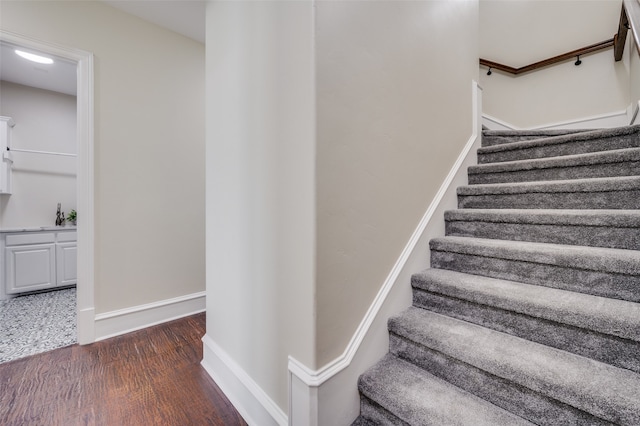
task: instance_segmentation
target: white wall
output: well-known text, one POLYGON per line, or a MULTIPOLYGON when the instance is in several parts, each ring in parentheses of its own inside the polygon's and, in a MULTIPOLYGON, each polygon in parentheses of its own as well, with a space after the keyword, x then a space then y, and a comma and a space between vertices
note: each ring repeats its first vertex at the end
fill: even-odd
MULTIPOLYGON (((12 185, 12 194, 0 196, 0 226, 5 229, 24 227, 55 226, 57 202, 62 204, 62 210, 68 214, 71 209, 76 209, 76 157, 58 156, 13 152, 12 185)), ((12 148, 59 152, 76 154, 76 97, 54 92, 2 81, 0 85, 0 115, 12 117, 16 124, 12 130, 12 148)))
MULTIPOLYGON (((257 424, 286 423, 287 401, 286 357, 291 356, 309 370, 317 369, 341 354, 473 131, 471 82, 477 78, 477 1, 388 2, 210 2, 207 13, 207 328, 204 365, 245 416, 257 424)), ((329 424, 349 424, 357 407, 356 380, 351 380, 328 399, 324 391, 315 419, 329 424)), ((387 334, 381 318, 375 334, 387 334)), ((314 411, 313 401, 302 405, 314 411)), ((300 393, 300 382, 291 383, 300 393)))
MULTIPOLYGON (((247 377, 248 386, 256 390, 255 399, 263 395, 281 420, 287 410, 287 356, 292 355, 306 363, 314 364, 314 293, 313 282, 314 260, 314 159, 315 151, 314 118, 313 6, 311 2, 210 2, 207 11, 207 157, 207 255, 207 331, 204 363, 225 392, 236 395, 238 386, 224 381, 215 359, 229 357, 236 366, 235 377, 247 377)), ((257 425, 271 424, 248 409, 240 412, 257 425)))
POLYGON ((381 1, 377 2, 317 2, 316 56, 317 60, 317 236, 317 368, 324 366, 342 353, 473 130, 471 118, 472 104, 471 82, 478 78, 477 1, 432 1, 410 2, 381 1))
MULTIPOLYGON (((480 73, 480 83, 483 88, 483 112, 520 128, 542 127, 551 124, 618 112, 624 112, 629 104, 629 59, 627 47, 623 61, 614 62, 612 49, 581 57, 582 65, 574 66, 575 59, 529 73, 515 76, 494 70, 491 76, 486 75, 487 69, 483 67, 480 73)), ((557 55, 612 38, 617 30, 622 2, 605 0, 591 1, 546 1, 524 0, 520 1, 482 0, 480 4, 480 57, 518 68, 557 55)))
POLYGON ((28 37, 94 53, 95 171, 95 306, 97 315, 204 291, 204 45, 122 12, 100 2, 30 1, 26 2, 2 2, 1 29, 28 37))

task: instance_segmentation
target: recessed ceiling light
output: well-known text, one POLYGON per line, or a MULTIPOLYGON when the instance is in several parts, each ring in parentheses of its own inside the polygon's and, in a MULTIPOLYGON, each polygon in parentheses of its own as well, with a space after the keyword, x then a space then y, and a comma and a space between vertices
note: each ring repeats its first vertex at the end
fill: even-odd
POLYGON ((54 63, 53 59, 46 57, 41 56, 26 52, 19 50, 15 49, 15 53, 24 58, 31 61, 42 64, 52 64, 54 63))

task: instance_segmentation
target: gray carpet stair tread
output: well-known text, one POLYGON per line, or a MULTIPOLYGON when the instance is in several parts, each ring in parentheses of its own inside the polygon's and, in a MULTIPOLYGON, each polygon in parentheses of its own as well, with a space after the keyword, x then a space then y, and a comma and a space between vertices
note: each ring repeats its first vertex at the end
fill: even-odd
POLYGON ((450 236, 431 240, 431 267, 544 286, 611 298, 636 302, 640 302, 640 257, 636 250, 632 250, 572 245, 450 236))
POLYGON ((529 182, 513 183, 485 184, 462 186, 457 189, 458 195, 463 196, 498 194, 552 193, 605 192, 611 192, 635 190, 640 190, 640 176, 632 176, 630 177, 615 177, 584 179, 578 179, 544 182, 529 182))
POLYGON ((390 332, 434 350, 498 377, 547 396, 603 419, 621 424, 640 424, 640 375, 626 370, 523 339, 415 307, 411 307, 401 314, 388 320, 390 332))
POLYGON ((540 182, 538 181, 515 183, 474 184, 458 188, 458 208, 469 208, 550 209, 640 209, 640 177, 636 176, 628 177, 615 177, 563 180, 540 182))
POLYGON ((458 209, 445 212, 445 221, 474 221, 494 223, 545 224, 552 225, 564 225, 602 227, 613 227, 636 228, 640 227, 640 210, 572 209, 458 209))
POLYGON ((468 208, 445 211, 445 235, 493 239, 577 245, 636 250, 640 250, 640 210, 623 210, 541 209, 524 208, 520 209, 477 209, 468 208))
POLYGON ((598 129, 587 129, 569 130, 563 129, 561 130, 483 130, 482 135, 482 146, 490 146, 519 141, 536 139, 563 135, 581 133, 598 129))
POLYGON ((472 425, 477 426, 514 425, 531 425, 533 424, 438 378, 410 363, 389 354, 361 376, 359 380, 359 388, 362 394, 410 425, 472 425))
POLYGON ((504 130, 488 129, 483 129, 482 133, 485 136, 520 137, 521 136, 532 136, 547 137, 567 134, 588 132, 603 129, 596 128, 591 129, 508 129, 504 130))
POLYGON ((473 255, 530 262, 534 263, 549 264, 571 268, 629 275, 640 275, 640 257, 637 251, 629 250, 555 244, 460 237, 451 236, 432 239, 429 244, 432 251, 443 251, 473 255))
POLYGON ((486 173, 502 171, 523 170, 527 170, 560 167, 569 167, 581 165, 589 165, 605 163, 616 163, 626 161, 637 161, 640 157, 640 148, 626 148, 606 151, 562 156, 509 161, 505 162, 481 164, 469 167, 469 173, 486 173))
POLYGON ((376 423, 365 418, 361 416, 358 416, 355 421, 350 425, 353 426, 376 426, 376 423))
MULTIPOLYGON (((579 132, 548 137, 544 137, 533 139, 482 147, 478 149, 478 156, 481 157, 487 154, 491 154, 517 151, 524 152, 539 148, 558 146, 580 142, 615 140, 620 140, 638 137, 638 141, 640 144, 640 126, 627 126, 625 127, 579 132)), ((620 148, 621 146, 610 143, 593 143, 589 152, 620 148)))
MULTIPOLYGON (((488 175, 494 175, 493 180, 500 176, 503 182, 514 176, 526 176, 526 172, 538 180, 546 180, 567 178, 598 177, 632 175, 640 174, 640 148, 627 148, 608 151, 562 156, 500 162, 496 163, 481 164, 468 167, 469 180, 489 179, 488 175), (621 164, 625 164, 627 166, 622 169, 621 164)), ((533 180, 531 177, 526 180, 533 180)))
POLYGON ((353 424, 436 425, 570 424, 640 425, 640 125, 609 129, 559 130, 483 131, 477 165, 468 168, 469 184, 457 188, 459 209, 445 212, 445 237, 433 238, 429 245, 432 268, 412 275, 413 306, 388 320, 390 354, 360 377, 361 417, 353 424))
POLYGON ((640 342, 640 304, 546 287, 526 284, 440 269, 429 269, 412 276, 412 284, 415 288, 484 305, 495 307, 573 326, 640 342))

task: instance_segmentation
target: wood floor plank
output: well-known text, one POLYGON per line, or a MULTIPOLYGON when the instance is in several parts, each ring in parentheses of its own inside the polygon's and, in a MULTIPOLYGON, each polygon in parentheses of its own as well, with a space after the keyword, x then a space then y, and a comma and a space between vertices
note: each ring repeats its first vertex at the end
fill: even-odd
POLYGON ((75 345, 5 363, 0 365, 0 424, 7 425, 219 425, 247 425, 226 397, 200 365, 202 357, 202 337, 205 332, 205 314, 199 314, 85 346, 75 345))

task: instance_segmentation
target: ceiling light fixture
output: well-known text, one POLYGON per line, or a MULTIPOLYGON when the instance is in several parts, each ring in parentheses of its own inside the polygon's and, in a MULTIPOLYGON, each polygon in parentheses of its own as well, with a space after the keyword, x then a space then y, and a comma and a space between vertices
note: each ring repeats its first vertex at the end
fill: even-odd
POLYGON ((52 64, 54 63, 53 59, 46 57, 18 50, 16 48, 15 53, 23 58, 37 63, 44 64, 52 64))

